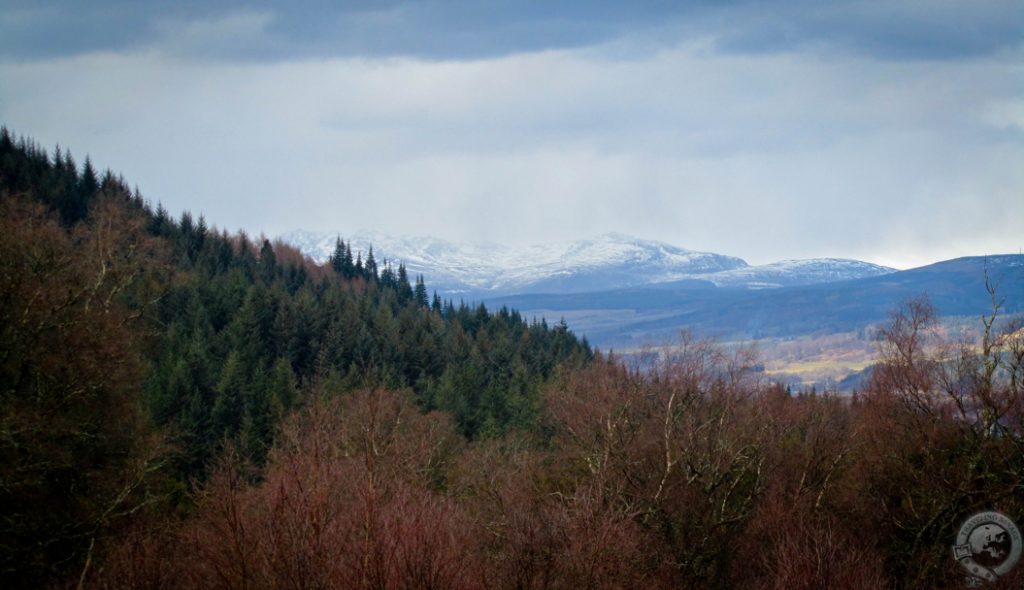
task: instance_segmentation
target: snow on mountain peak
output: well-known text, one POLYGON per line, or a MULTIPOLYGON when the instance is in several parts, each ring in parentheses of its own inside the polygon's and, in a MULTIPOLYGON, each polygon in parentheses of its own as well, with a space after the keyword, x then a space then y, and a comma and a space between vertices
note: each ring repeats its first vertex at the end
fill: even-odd
POLYGON ((779 262, 716 273, 710 280, 720 287, 772 288, 849 280, 886 274, 896 271, 894 269, 858 260, 838 258, 814 258, 812 259, 784 260, 779 262))
POLYGON ((707 252, 693 251, 662 242, 642 239, 618 233, 608 233, 588 239, 519 247, 490 244, 457 244, 428 236, 396 237, 378 232, 362 231, 346 234, 295 230, 279 237, 282 241, 292 244, 319 262, 329 259, 339 235, 364 257, 372 245, 376 260, 404 264, 411 276, 423 274, 431 287, 448 294, 463 293, 487 295, 532 292, 561 293, 595 291, 660 284, 689 279, 702 279, 723 287, 758 288, 831 281, 881 274, 893 270, 858 261, 839 259, 792 260, 754 267, 739 258, 707 252))

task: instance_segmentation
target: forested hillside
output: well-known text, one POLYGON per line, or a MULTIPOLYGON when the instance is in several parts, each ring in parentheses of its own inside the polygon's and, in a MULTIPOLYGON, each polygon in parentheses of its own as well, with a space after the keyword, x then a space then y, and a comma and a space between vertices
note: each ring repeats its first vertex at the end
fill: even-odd
MULTIPOLYGON (((1010 305, 983 275, 990 306, 974 339, 944 330, 927 298, 911 298, 892 311, 877 336, 878 364, 861 391, 852 398, 792 391, 766 380, 755 351, 682 335, 674 345, 630 357, 629 364, 597 354, 562 325, 528 322, 511 310, 488 311, 431 298, 426 283, 339 240, 330 262, 318 266, 287 246, 209 228, 200 215, 173 219, 116 176, 77 166, 64 150, 51 154, 3 131, 0 145, 0 588, 323 589, 831 588, 962 588, 968 571, 950 555, 961 524, 980 510, 998 510, 1020 523, 1024 514, 1024 326, 1000 313, 1010 305)), ((990 537, 958 546, 986 569, 1006 562, 1008 537, 978 529, 990 537)), ((1001 571, 996 587, 1021 587, 1024 567, 1001 571)))
POLYGON ((228 447, 261 465, 284 417, 318 391, 346 391, 361 387, 411 389, 420 411, 442 410, 451 414, 459 432, 466 437, 492 436, 536 423, 541 386, 563 364, 586 365, 593 352, 562 324, 552 327, 503 308, 495 312, 429 297, 422 276, 412 284, 404 269, 355 251, 339 240, 336 254, 326 266, 313 263, 292 248, 208 227, 203 218, 185 213, 175 220, 159 205, 154 206, 112 173, 99 174, 88 159, 80 168, 69 153, 56 148, 53 155, 4 129, 0 135, 0 194, 2 201, 3 392, 5 429, 0 448, 8 474, 0 491, 0 504, 18 516, 0 523, 2 571, 32 573, 23 560, 39 546, 54 548, 48 559, 62 561, 77 553, 70 539, 90 535, 81 515, 65 513, 92 493, 80 483, 79 463, 110 460, 109 442, 127 453, 151 430, 163 432, 173 479, 185 488, 204 479, 210 462, 228 447), (58 469, 49 456, 72 439, 77 452, 58 469), (11 424, 28 416, 40 423, 30 433, 11 424), (62 432, 53 420, 80 421, 62 432), (84 415, 68 414, 72 405, 84 415))

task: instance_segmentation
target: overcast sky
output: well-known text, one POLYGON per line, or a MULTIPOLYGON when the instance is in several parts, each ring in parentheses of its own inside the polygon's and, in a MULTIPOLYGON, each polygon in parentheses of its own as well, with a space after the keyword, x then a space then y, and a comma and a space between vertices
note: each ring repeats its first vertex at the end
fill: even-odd
POLYGON ((218 226, 272 235, 294 229, 354 231, 361 228, 463 241, 525 244, 586 237, 613 231, 741 257, 754 264, 789 258, 844 256, 905 268, 955 256, 1018 251, 1024 247, 1024 2, 1017 0, 718 2, 489 2, 485 0, 404 2, 209 2, 0 0, 0 123, 51 148, 57 144, 118 173, 172 211, 192 210, 218 226))

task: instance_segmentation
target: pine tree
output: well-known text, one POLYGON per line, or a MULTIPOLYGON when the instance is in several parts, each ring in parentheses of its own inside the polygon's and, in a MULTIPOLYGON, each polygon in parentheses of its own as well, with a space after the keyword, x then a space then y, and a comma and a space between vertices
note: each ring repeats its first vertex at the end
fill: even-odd
POLYGON ((345 278, 353 278, 355 275, 355 263, 354 265, 351 242, 347 242, 344 246, 344 255, 342 263, 342 273, 345 278))
POLYGON ((336 239, 335 247, 333 252, 329 259, 329 263, 336 273, 342 276, 345 276, 344 271, 345 267, 344 265, 346 252, 345 250, 345 246, 339 235, 336 239))
MULTIPOLYGON (((233 351, 229 355, 222 371, 220 380, 218 384, 211 417, 212 435, 216 437, 225 436, 233 437, 241 430, 248 386, 247 371, 241 357, 233 351)), ((207 441, 212 443, 217 441, 207 441)))
POLYGON ((244 232, 240 232, 238 236, 238 243, 237 254, 234 259, 234 264, 243 271, 246 278, 251 281, 255 278, 256 272, 257 261, 253 252, 252 244, 247 236, 244 232))
POLYGON ((399 302, 404 303, 412 299, 413 295, 412 287, 409 281, 407 272, 404 264, 400 264, 398 269, 397 284, 399 302))
POLYGON ((88 212, 89 206, 99 190, 99 183, 96 172, 89 157, 86 157, 85 163, 78 184, 75 189, 71 203, 69 203, 68 209, 65 213, 65 224, 70 225, 84 219, 88 212))
POLYGON ((267 392, 279 415, 283 415, 293 407, 298 402, 298 390, 294 374, 288 361, 283 358, 278 358, 273 365, 267 381, 267 392))
POLYGON ((196 225, 190 250, 193 254, 193 260, 195 260, 203 249, 209 232, 204 216, 200 215, 196 225))
POLYGON ((259 256, 259 272, 262 279, 265 283, 270 284, 275 280, 277 272, 277 267, 276 256, 273 247, 268 240, 264 239, 261 248, 259 256))
POLYGON ((427 291, 422 274, 417 276, 415 290, 414 292, 416 304, 422 308, 428 308, 430 304, 428 297, 427 291))
POLYGON ((368 280, 378 280, 378 269, 376 261, 374 257, 372 245, 370 246, 368 252, 367 258, 364 267, 365 275, 368 280))
POLYGON ((393 289, 396 287, 397 281, 393 268, 389 262, 385 261, 384 265, 384 269, 380 277, 380 282, 382 286, 389 289, 393 289))
POLYGON ((157 203, 156 209, 151 218, 149 224, 149 232, 156 236, 165 236, 170 233, 170 229, 173 223, 168 212, 161 203, 157 203))
POLYGON ((199 251, 193 245, 194 230, 193 217, 189 211, 184 211, 181 216, 178 226, 178 238, 176 246, 176 252, 185 257, 190 262, 194 262, 199 251))

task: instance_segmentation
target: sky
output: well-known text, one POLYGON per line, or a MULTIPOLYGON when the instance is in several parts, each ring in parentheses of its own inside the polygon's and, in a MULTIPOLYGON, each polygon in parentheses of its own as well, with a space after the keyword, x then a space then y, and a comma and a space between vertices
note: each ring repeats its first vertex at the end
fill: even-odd
POLYGON ((365 229, 400 235, 429 235, 453 241, 521 245, 577 239, 615 232, 741 257, 754 264, 792 258, 849 257, 904 268, 959 256, 1019 252, 1024 246, 1024 2, 1017 0, 749 1, 515 2, 478 0, 261 2, 121 0, 0 0, 0 124, 49 148, 58 144, 101 168, 111 168, 172 212, 193 211, 219 227, 273 236, 295 229, 350 232, 365 229))

